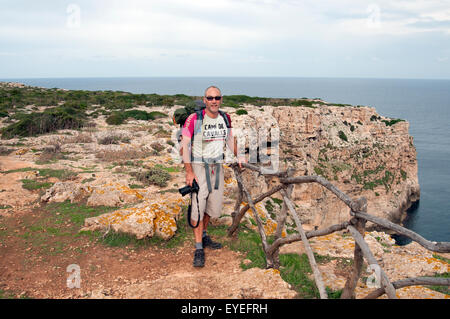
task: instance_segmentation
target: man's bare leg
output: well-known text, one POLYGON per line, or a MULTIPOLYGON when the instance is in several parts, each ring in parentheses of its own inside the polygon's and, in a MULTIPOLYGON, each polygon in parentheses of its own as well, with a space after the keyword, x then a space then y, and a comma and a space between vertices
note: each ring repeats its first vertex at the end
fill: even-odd
MULTIPOLYGON (((204 220, 199 222, 197 227, 193 229, 195 241, 195 243, 202 243, 202 236, 204 227, 204 223, 206 218, 206 216, 210 217, 207 215, 205 214, 204 220)), ((192 225, 198 224, 197 223, 197 221, 195 221, 191 219, 191 221, 192 225)))
POLYGON ((202 231, 202 238, 203 248, 208 247, 212 249, 218 249, 222 248, 222 244, 213 241, 206 233, 207 228, 210 220, 210 216, 209 215, 205 213, 204 215, 202 231))

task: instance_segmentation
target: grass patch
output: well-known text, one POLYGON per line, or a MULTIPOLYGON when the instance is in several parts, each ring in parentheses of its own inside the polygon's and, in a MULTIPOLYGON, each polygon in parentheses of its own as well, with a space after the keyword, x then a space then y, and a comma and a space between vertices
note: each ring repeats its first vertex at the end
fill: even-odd
MULTIPOLYGON (((432 290, 448 295, 450 295, 450 287, 448 286, 425 286, 432 290)), ((434 277, 443 278, 450 278, 450 272, 444 272, 446 273, 439 274, 435 274, 434 277)))
POLYGON ((313 280, 311 280, 307 275, 312 273, 312 271, 306 254, 299 255, 297 254, 280 254, 280 259, 281 269, 280 267, 281 276, 286 282, 290 283, 299 294, 300 297, 306 299, 316 299, 320 298, 319 292, 313 280))
POLYGON ((73 179, 76 175, 77 177, 77 173, 72 171, 66 170, 57 170, 53 169, 39 168, 38 168, 27 167, 18 169, 12 170, 1 172, 5 174, 20 172, 34 171, 38 171, 40 176, 45 178, 46 177, 55 177, 61 180, 66 180, 73 179))
POLYGON ((71 246, 77 245, 79 241, 84 239, 79 234, 79 230, 84 223, 84 218, 92 217, 118 209, 115 207, 88 207, 82 204, 78 203, 73 204, 68 201, 61 203, 51 203, 40 208, 40 216, 46 216, 37 220, 29 216, 24 220, 25 232, 18 235, 17 236, 25 241, 26 245, 33 250, 43 255, 55 255, 62 254, 71 246))
POLYGON ((43 168, 45 169, 38 169, 39 173, 40 176, 45 177, 53 177, 57 178, 61 180, 70 180, 76 177, 77 173, 72 171, 61 169, 62 170, 49 169, 43 168))
MULTIPOLYGON (((320 298, 319 292, 315 284, 314 280, 309 278, 312 273, 306 253, 301 255, 295 254, 280 254, 280 272, 282 279, 291 284, 298 293, 300 298, 320 298)), ((260 236, 256 231, 249 229, 243 225, 237 235, 237 240, 227 240, 224 245, 235 251, 245 253, 245 258, 252 262, 245 264, 241 263, 241 268, 246 269, 255 268, 266 268, 266 262, 265 255, 263 251, 260 236)), ((208 227, 208 233, 223 238, 227 236, 227 226, 208 227)), ((327 263, 333 259, 333 257, 319 255, 315 254, 317 263, 327 263)), ((342 291, 334 291, 327 287, 329 298, 340 298, 342 291)))
POLYGON ((41 182, 33 180, 26 179, 22 179, 21 182, 22 182, 22 186, 23 188, 31 191, 41 189, 46 189, 52 187, 54 183, 46 182, 41 182))

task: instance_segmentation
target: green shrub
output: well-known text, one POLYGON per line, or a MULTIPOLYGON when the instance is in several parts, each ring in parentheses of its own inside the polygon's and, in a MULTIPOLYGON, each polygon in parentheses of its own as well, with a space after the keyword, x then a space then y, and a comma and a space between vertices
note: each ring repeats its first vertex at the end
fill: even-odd
POLYGON ((407 173, 401 169, 400 171, 401 175, 403 181, 405 181, 407 177, 407 173))
POLYGON ((244 115, 249 113, 244 109, 238 109, 236 112, 237 115, 244 115))
POLYGON ((61 129, 77 129, 86 125, 86 116, 84 112, 71 107, 60 106, 43 111, 45 112, 25 114, 20 115, 19 121, 4 128, 1 131, 3 139, 8 139, 17 136, 23 137, 49 133, 61 129))
POLYGON ((106 120, 106 122, 110 125, 120 125, 124 123, 126 119, 131 118, 133 118, 137 120, 145 120, 143 121, 153 120, 158 118, 162 118, 167 117, 167 114, 162 113, 156 111, 148 113, 148 112, 140 110, 128 110, 130 111, 120 112, 113 112, 106 120))
POLYGON ((119 125, 123 124, 126 119, 125 114, 123 113, 118 112, 114 112, 106 119, 106 123, 110 125, 119 125))
POLYGON ((309 101, 304 99, 300 100, 297 100, 290 103, 290 105, 295 106, 301 106, 305 107, 316 108, 313 104, 314 103, 313 101, 309 101))
POLYGON ((154 120, 155 119, 163 118, 168 117, 168 115, 164 113, 156 111, 154 111, 149 113, 150 117, 150 119, 154 120))
POLYGON ((339 138, 344 141, 348 142, 348 141, 347 137, 343 131, 339 131, 338 134, 339 138))
POLYGON ((399 122, 405 121, 402 119, 393 119, 391 120, 382 120, 382 122, 384 122, 386 126, 391 126, 399 122))
POLYGON ((152 184, 156 185, 160 187, 165 187, 167 186, 167 182, 171 179, 171 175, 165 170, 161 168, 157 167, 153 167, 151 168, 141 172, 133 173, 131 174, 135 176, 137 180, 147 185, 152 184))

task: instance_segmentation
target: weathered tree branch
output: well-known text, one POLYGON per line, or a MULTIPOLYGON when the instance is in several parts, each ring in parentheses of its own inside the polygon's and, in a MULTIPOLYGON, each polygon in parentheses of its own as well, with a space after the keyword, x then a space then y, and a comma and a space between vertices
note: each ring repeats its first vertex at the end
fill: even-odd
MULTIPOLYGON (((262 175, 267 176, 286 177, 286 171, 276 172, 275 172, 270 168, 269 168, 262 166, 258 166, 248 163, 241 163, 241 164, 243 168, 247 168, 257 172, 262 175)), ((235 167, 239 164, 236 163, 234 163, 230 165, 232 166, 230 167, 235 167)))
MULTIPOLYGON (((314 230, 305 232, 306 237, 309 239, 314 237, 323 236, 342 230, 346 229, 349 224, 348 220, 340 224, 336 224, 323 229, 318 230, 314 230)), ((302 240, 300 234, 296 234, 292 235, 286 237, 275 240, 269 248, 269 252, 272 253, 276 249, 277 249, 283 245, 302 240)))
POLYGON ((293 183, 298 184, 315 182, 320 184, 332 192, 348 206, 353 210, 357 211, 356 210, 355 204, 351 198, 347 195, 341 191, 327 180, 321 176, 317 176, 313 175, 314 176, 305 176, 286 178, 280 178, 280 182, 285 184, 289 184, 293 183))
MULTIPOLYGON (((357 243, 354 249, 354 255, 353 270, 351 276, 347 280, 340 299, 355 299, 355 291, 359 277, 360 279, 363 263, 363 256, 361 248, 357 243)), ((354 218, 354 223, 355 227, 362 236, 364 236, 365 230, 365 225, 366 221, 364 219, 354 218)), ((359 204, 359 210, 365 211, 367 208, 367 199, 363 197, 356 202, 359 204)))
POLYGON ((393 230, 398 233, 402 235, 406 236, 415 241, 425 248, 431 251, 437 252, 446 253, 450 252, 450 242, 432 242, 427 240, 418 234, 412 231, 401 226, 384 219, 368 214, 364 212, 357 211, 353 212, 354 216, 365 219, 371 222, 386 228, 393 230))
MULTIPOLYGON (((239 226, 240 222, 247 211, 250 207, 250 205, 246 204, 236 215, 233 219, 233 224, 229 227, 228 232, 228 236, 232 236, 236 231, 239 226)), ((274 187, 268 191, 260 195, 252 201, 255 205, 256 204, 261 201, 265 198, 272 195, 282 189, 285 185, 281 184, 274 187)), ((240 202, 239 205, 240 207, 240 202)))
POLYGON ((314 255, 306 236, 299 218, 296 212, 293 204, 289 198, 284 188, 281 193, 286 204, 297 226, 297 229, 301 236, 304 247, 310 264, 313 271, 314 276, 316 284, 318 288, 321 299, 326 299, 328 298, 324 283, 323 282, 322 276, 320 271, 315 260, 314 255))
POLYGON ((351 233, 359 247, 360 247, 363 254, 367 261, 371 265, 377 265, 380 270, 381 279, 381 283, 389 298, 394 299, 398 299, 395 293, 395 289, 392 285, 387 276, 381 267, 380 268, 377 261, 371 252, 369 247, 362 236, 357 229, 352 226, 348 226, 347 228, 351 233))
MULTIPOLYGON (((450 286, 450 278, 427 277, 418 277, 414 278, 408 278, 396 281, 392 283, 395 289, 398 289, 409 286, 422 285, 437 285, 450 286)), ((367 295, 364 299, 375 299, 383 295, 386 291, 382 288, 378 288, 367 295)))
POLYGON ((273 261, 268 259, 268 255, 267 253, 268 247, 266 235, 264 231, 264 228, 261 221, 250 194, 243 183, 241 175, 239 171, 238 170, 237 166, 234 166, 233 168, 239 186, 242 190, 245 196, 247 197, 248 203, 253 211, 261 238, 262 242, 263 250, 266 256, 266 259, 267 267, 273 267, 273 261))

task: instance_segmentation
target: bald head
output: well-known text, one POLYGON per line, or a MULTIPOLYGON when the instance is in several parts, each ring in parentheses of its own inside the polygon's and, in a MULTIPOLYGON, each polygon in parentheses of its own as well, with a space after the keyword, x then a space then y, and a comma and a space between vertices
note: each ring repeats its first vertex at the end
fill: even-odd
POLYGON ((206 96, 208 95, 208 91, 211 90, 217 90, 219 96, 220 94, 221 96, 221 92, 219 88, 215 86, 209 86, 205 91, 205 92, 204 96, 206 96))

